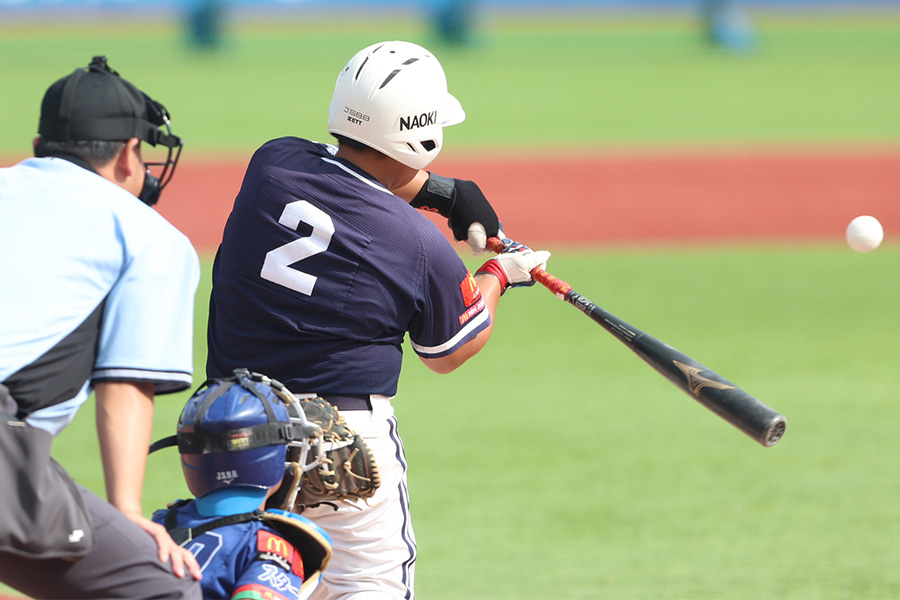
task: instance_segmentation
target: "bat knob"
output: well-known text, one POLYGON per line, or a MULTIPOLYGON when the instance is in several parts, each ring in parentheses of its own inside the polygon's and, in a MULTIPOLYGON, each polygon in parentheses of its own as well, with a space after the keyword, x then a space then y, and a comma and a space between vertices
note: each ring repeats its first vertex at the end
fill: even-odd
POLYGON ((764 446, 769 447, 774 446, 783 436, 786 430, 787 423, 785 418, 779 415, 779 417, 770 425, 765 433, 764 440, 764 446))

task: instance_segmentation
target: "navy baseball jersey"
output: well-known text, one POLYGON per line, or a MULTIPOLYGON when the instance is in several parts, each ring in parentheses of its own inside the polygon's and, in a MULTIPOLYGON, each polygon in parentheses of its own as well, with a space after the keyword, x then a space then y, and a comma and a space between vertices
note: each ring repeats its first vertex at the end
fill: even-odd
POLYGON ((207 376, 225 377, 238 367, 249 367, 277 379, 296 392, 371 394, 395 395, 400 371, 404 336, 408 331, 413 350, 422 357, 439 357, 453 352, 490 324, 490 317, 478 287, 454 248, 432 222, 359 168, 334 156, 336 147, 287 136, 267 142, 253 155, 226 225, 213 270, 213 288, 210 304, 207 376))
POLYGON ((188 239, 161 216, 130 193, 81 165, 62 158, 33 158, 0 171, 0 277, 0 378, 19 405, 19 417, 54 434, 67 425, 90 394, 92 381, 153 382, 156 393, 178 392, 191 386, 194 295, 199 278, 199 259, 188 239))
MULTIPOLYGON (((253 520, 222 526, 203 533, 183 544, 195 557, 202 571, 201 585, 204 598, 254 600, 294 600, 308 595, 307 591, 310 586, 302 586, 305 580, 304 561, 297 549, 279 532, 262 521, 253 520)), ((194 530, 221 517, 201 517, 195 503, 191 501, 177 507, 177 526, 194 530)), ((165 525, 167 510, 155 511, 152 518, 155 522, 165 525)), ((307 526, 321 530, 310 521, 298 515, 292 515, 296 519, 303 519, 307 526)))

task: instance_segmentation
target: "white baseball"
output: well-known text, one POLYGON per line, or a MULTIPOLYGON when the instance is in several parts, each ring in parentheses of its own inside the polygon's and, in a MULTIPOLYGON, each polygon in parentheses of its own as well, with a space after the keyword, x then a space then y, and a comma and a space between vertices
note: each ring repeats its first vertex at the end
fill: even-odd
POLYGON ((858 252, 868 252, 877 248, 883 240, 884 232, 881 224, 874 216, 864 215, 853 219, 848 226, 846 232, 846 238, 848 243, 852 249, 858 252))

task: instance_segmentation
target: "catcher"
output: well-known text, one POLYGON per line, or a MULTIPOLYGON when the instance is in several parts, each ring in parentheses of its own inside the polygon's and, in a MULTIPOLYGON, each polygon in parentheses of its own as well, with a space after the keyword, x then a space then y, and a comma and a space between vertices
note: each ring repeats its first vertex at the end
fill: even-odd
POLYGON ((184 475, 195 500, 180 500, 153 515, 153 520, 164 525, 176 542, 192 551, 203 570, 201 585, 205 598, 307 598, 313 593, 332 555, 330 536, 313 522, 295 513, 310 505, 343 498, 371 496, 378 484, 378 475, 364 442, 344 425, 338 411, 320 399, 297 400, 276 380, 239 368, 232 377, 207 381, 189 399, 178 422, 178 434, 154 443, 150 452, 176 444, 179 449, 184 475))

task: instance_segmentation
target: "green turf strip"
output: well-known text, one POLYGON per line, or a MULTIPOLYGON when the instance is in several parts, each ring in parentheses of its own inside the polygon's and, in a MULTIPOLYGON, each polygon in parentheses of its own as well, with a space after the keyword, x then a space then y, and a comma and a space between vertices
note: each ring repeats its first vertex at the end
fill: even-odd
POLYGON ((192 52, 175 22, 98 27, 25 23, 0 24, 0 85, 7 114, 18 116, 0 121, 0 153, 26 152, 36 130, 39 99, 51 81, 88 62, 94 53, 107 53, 111 64, 170 108, 176 131, 186 139, 191 152, 245 151, 272 137, 289 133, 326 140, 327 107, 336 73, 357 49, 383 39, 406 39, 431 46, 446 66, 452 92, 460 98, 469 116, 465 124, 447 130, 448 148, 458 149, 465 146, 519 148, 524 145, 633 146, 695 143, 896 142, 900 137, 900 120, 896 108, 900 99, 900 18, 894 14, 819 17, 780 15, 759 17, 760 51, 739 57, 705 45, 694 20, 684 15, 646 18, 598 14, 578 19, 485 19, 475 44, 467 48, 449 48, 434 40, 425 23, 416 19, 374 20, 365 28, 329 22, 305 22, 298 14, 276 25, 250 21, 232 24, 224 47, 216 54, 192 52))

